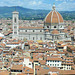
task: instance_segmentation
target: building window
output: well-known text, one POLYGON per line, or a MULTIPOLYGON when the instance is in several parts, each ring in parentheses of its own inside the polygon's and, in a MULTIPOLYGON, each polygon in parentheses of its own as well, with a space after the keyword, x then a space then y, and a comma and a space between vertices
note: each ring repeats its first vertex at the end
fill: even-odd
POLYGON ((31 65, 31 63, 28 64, 31 65))
POLYGON ((53 27, 56 28, 56 26, 53 27))
POLYGON ((48 61, 49 63, 49 60, 48 61))
POLYGON ((33 32, 35 32, 34 29, 33 32))
POLYGON ((17 34, 17 32, 14 32, 14 34, 17 34))
POLYGON ((49 26, 46 27, 49 28, 49 26))
POLYGON ((63 26, 59 27, 62 28, 62 27, 63 26))
POLYGON ((58 65, 59 67, 59 64, 58 65))
POLYGON ((34 41, 34 36, 33 39, 34 41))
POLYGON ((40 37, 40 40, 42 40, 42 37, 40 37))
POLYGON ((67 39, 67 34, 66 37, 67 39))
POLYGON ((14 26, 14 28, 17 28, 17 26, 14 26))
POLYGON ((58 62, 59 62, 59 61, 58 60, 58 62))
POLYGON ((56 67, 56 64, 55 65, 56 67))
POLYGON ((16 17, 15 19, 15 24, 16 22, 16 17))
POLYGON ((51 67, 51 64, 50 65, 51 67))
POLYGON ((27 32, 27 30, 24 31, 27 32))
POLYGON ((52 62, 51 60, 50 62, 52 62))
POLYGON ((39 31, 42 32, 42 30, 39 31))

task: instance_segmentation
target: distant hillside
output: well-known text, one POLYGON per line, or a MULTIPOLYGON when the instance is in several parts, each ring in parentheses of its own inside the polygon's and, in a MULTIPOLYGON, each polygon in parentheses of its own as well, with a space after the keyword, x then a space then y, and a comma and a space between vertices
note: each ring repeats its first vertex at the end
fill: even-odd
MULTIPOLYGON (((45 17, 50 11, 51 10, 36 10, 25 8, 18 6, 14 7, 16 6, 10 7, 4 6, 6 7, 0 7, 0 18, 12 18, 12 12, 16 10, 17 11, 19 12, 20 19, 29 19, 27 20, 33 19, 37 19, 35 20, 39 19, 42 19, 42 21, 45 17)), ((75 11, 60 11, 61 14, 65 20, 70 20, 75 19, 75 11)))

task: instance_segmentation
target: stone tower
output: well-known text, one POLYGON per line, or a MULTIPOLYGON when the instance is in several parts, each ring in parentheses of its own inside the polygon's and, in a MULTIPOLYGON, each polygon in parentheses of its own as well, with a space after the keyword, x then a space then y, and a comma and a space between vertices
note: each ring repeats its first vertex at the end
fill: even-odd
POLYGON ((19 38, 18 37, 19 32, 18 34, 19 26, 19 12, 15 11, 14 11, 12 16, 13 26, 13 36, 11 37, 15 38, 19 38))

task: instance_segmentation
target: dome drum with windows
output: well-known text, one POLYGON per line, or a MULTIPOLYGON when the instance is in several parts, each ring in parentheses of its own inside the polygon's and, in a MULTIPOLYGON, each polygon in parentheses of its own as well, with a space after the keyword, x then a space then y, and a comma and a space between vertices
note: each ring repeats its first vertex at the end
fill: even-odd
POLYGON ((45 24, 62 24, 64 22, 62 17, 60 13, 56 11, 55 3, 52 8, 52 11, 50 12, 49 13, 46 17, 45 20, 45 24))

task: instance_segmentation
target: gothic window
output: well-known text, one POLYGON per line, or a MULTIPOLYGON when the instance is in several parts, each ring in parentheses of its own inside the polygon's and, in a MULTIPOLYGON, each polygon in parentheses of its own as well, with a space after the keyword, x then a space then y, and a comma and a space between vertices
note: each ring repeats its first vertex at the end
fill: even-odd
POLYGON ((53 27, 56 28, 56 26, 53 27))
POLYGON ((15 19, 15 24, 16 22, 16 17, 15 19))

